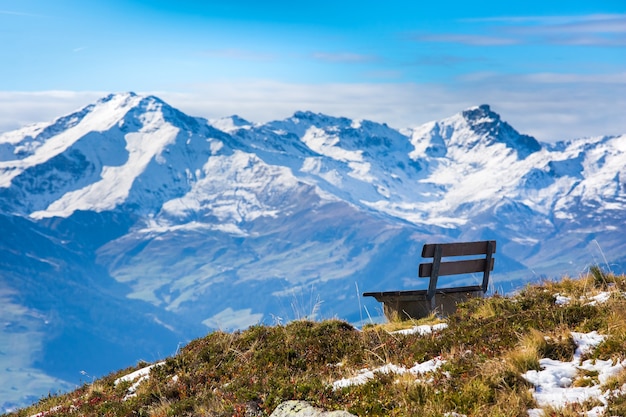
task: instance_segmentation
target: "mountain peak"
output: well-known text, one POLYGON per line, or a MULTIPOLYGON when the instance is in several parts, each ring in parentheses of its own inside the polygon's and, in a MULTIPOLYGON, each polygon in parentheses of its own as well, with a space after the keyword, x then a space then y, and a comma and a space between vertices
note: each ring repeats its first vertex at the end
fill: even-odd
POLYGON ((296 111, 290 120, 295 123, 302 124, 315 125, 318 127, 325 125, 331 124, 339 126, 349 126, 352 124, 352 120, 344 117, 337 117, 331 116, 321 113, 315 113, 311 111, 296 111))
POLYGON ((501 123, 503 123, 499 114, 493 111, 488 104, 482 104, 482 105, 471 107, 461 112, 461 115, 463 119, 475 132, 480 134, 485 133, 489 133, 490 128, 494 127, 501 123))
POLYGON ((541 144, 533 137, 519 133, 510 125, 501 119, 500 115, 492 110, 488 104, 483 104, 478 106, 469 108, 461 113, 469 128, 476 134, 485 138, 491 143, 503 143, 508 147, 515 150, 520 158, 524 159, 531 154, 541 149, 541 144))
POLYGON ((214 127, 224 132, 230 133, 236 131, 240 129, 249 129, 253 127, 253 123, 237 115, 233 115, 231 116, 213 120, 210 121, 210 124, 214 127))
POLYGON ((498 113, 493 112, 488 104, 481 104, 481 105, 468 108, 462 112, 463 117, 469 122, 478 122, 495 121, 499 121, 500 117, 498 113))
POLYGON ((103 103, 108 102, 116 98, 124 97, 129 98, 139 97, 138 96, 135 92, 129 91, 128 92, 114 93, 110 93, 107 95, 99 99, 98 102, 102 102, 103 103))

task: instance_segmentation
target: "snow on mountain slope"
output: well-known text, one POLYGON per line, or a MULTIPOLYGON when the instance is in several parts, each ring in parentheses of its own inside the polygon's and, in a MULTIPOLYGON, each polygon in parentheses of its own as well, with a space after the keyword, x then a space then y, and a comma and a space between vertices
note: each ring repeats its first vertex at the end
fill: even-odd
POLYGON ((624 183, 619 173, 624 164, 623 137, 596 139, 583 139, 558 147, 543 146, 532 138, 518 133, 484 105, 438 122, 433 122, 409 131, 415 150, 410 154, 414 159, 425 155, 428 161, 436 166, 431 175, 422 181, 439 186, 441 190, 436 201, 419 208, 435 218, 446 216, 454 218, 459 223, 465 223, 472 213, 483 211, 504 200, 517 201, 540 215, 572 218, 581 209, 572 203, 578 195, 588 202, 598 198, 612 200, 605 186, 610 185, 609 190, 619 203, 616 208, 623 210, 623 189, 620 196, 619 186, 624 183), (581 146, 586 146, 591 152, 581 152, 581 146))
POLYGON ((288 168, 268 165, 253 154, 236 151, 231 155, 219 155, 210 158, 202 168, 203 173, 202 178, 196 181, 189 192, 180 198, 167 201, 163 206, 158 218, 171 218, 174 224, 179 223, 190 216, 194 219, 212 217, 219 224, 231 224, 235 226, 240 223, 252 221, 261 216, 274 217, 282 211, 289 211, 290 207, 284 205, 286 193, 294 192, 299 183, 288 168))
POLYGON ((77 210, 92 210, 97 212, 114 209, 123 204, 135 205, 146 212, 158 211, 164 199, 180 196, 190 188, 189 182, 211 153, 211 147, 206 145, 213 133, 219 137, 222 133, 207 126, 205 122, 186 116, 154 97, 141 97, 131 93, 109 96, 67 117, 59 119, 47 128, 25 129, 22 141, 16 140, 16 134, 12 132, 0 137, 0 144, 11 145, 15 159, 4 158, 0 165, 0 193, 4 198, 4 209, 31 216, 36 219, 51 217, 67 217, 77 210), (28 145, 33 150, 24 158, 21 149, 28 145))
POLYGON ((585 139, 549 146, 517 132, 486 105, 471 108, 448 118, 399 132, 384 125, 299 111, 286 120, 256 125, 235 116, 211 122, 186 116, 154 97, 141 97, 131 93, 113 95, 46 126, 40 124, 1 136, 2 161, 0 167, 2 211, 38 218, 70 217, 77 211, 120 211, 134 213, 140 220, 139 229, 160 231, 199 227, 245 235, 242 224, 297 212, 308 199, 299 196, 312 194, 325 202, 340 201, 375 216, 412 224, 418 229, 445 228, 450 235, 460 228, 475 227, 478 218, 482 227, 508 230, 513 240, 533 245, 560 230, 593 224, 615 229, 624 208, 624 137, 585 139), (522 219, 531 229, 521 229, 515 219, 522 219))
POLYGON ((552 163, 549 167, 554 175, 567 175, 575 180, 570 190, 557 201, 554 207, 557 217, 572 219, 571 215, 580 209, 580 205, 596 216, 589 216, 588 221, 597 222, 612 212, 624 220, 623 211, 626 201, 626 174, 624 170, 626 154, 626 135, 615 137, 602 137, 589 139, 584 141, 580 140, 571 142, 564 153, 568 157, 558 163, 552 163))
MULTIPOLYGON (((264 159, 290 167, 296 176, 315 183, 321 190, 369 211, 373 202, 383 200, 394 207, 407 205, 407 195, 412 200, 422 201, 430 199, 433 191, 429 184, 419 184, 418 180, 425 176, 421 162, 410 159, 409 154, 413 148, 405 135, 384 125, 366 121, 355 121, 306 112, 297 112, 291 118, 236 132, 247 141, 263 144, 256 148, 268 151, 268 144, 280 144, 273 156, 257 151, 264 159)), ((397 215, 391 210, 383 211, 374 208, 381 215, 397 215)), ((422 216, 413 210, 415 218, 410 220, 418 220, 422 216)))
POLYGON ((13 154, 19 158, 1 164, 2 172, 0 179, 0 186, 6 187, 10 184, 12 179, 19 175, 29 168, 44 163, 65 151, 80 138, 91 132, 106 131, 118 122, 124 114, 127 107, 135 105, 142 99, 135 95, 111 95, 94 105, 88 106, 82 110, 57 121, 56 125, 49 128, 39 125, 14 132, 10 132, 0 137, 0 143, 13 145, 13 154), (20 136, 24 137, 21 141, 20 136))
POLYGON ((541 150, 541 145, 532 138, 520 134, 503 121, 484 104, 438 122, 432 122, 417 128, 404 130, 413 148, 407 152, 413 166, 419 166, 419 174, 409 179, 407 186, 393 188, 394 199, 386 198, 368 202, 369 206, 417 224, 433 224, 453 228, 466 224, 470 218, 466 213, 484 210, 484 205, 506 196, 506 190, 516 188, 520 173, 524 173, 537 159, 526 160, 541 150))

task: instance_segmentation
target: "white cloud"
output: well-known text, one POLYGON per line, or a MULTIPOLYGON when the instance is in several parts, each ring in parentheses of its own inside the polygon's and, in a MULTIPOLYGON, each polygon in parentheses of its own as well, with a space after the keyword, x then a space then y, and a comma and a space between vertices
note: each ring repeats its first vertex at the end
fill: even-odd
POLYGON ((356 63, 371 62, 377 60, 375 56, 353 53, 347 52, 339 53, 317 52, 313 54, 313 58, 322 61, 331 62, 356 63))
POLYGON ((521 132, 532 135, 543 141, 552 141, 589 136, 622 134, 626 132, 626 119, 622 116, 626 109, 626 74, 614 74, 581 76, 569 74, 544 74, 526 76, 483 74, 458 80, 455 85, 402 83, 356 84, 290 84, 266 81, 231 84, 207 84, 194 86, 194 93, 156 93, 165 100, 191 115, 214 118, 237 114, 255 123, 287 118, 299 109, 358 119, 368 119, 398 128, 415 126, 455 114, 470 106, 487 103, 515 128, 521 132))
MULTIPOLYGON (((626 74, 585 75, 544 73, 522 76, 479 73, 465 76, 452 85, 404 83, 318 84, 293 84, 270 81, 220 82, 188 86, 175 92, 137 92, 157 96, 189 115, 213 119, 236 114, 252 122, 263 122, 287 118, 300 109, 356 119, 365 119, 388 124, 395 128, 407 128, 453 115, 468 107, 484 103, 488 104, 516 129, 544 141, 551 141, 589 136, 626 134, 626 74)), ((109 92, 0 92, 0 133, 30 123, 51 120, 97 100, 109 92)))
POLYGON ((610 74, 567 74, 545 73, 530 74, 522 77, 530 81, 545 84, 575 84, 588 83, 601 85, 606 84, 618 84, 626 85, 626 72, 622 73, 610 74))
POLYGON ((477 25, 484 24, 489 25, 478 28, 486 33, 479 34, 457 33, 442 33, 414 36, 414 40, 422 42, 437 42, 454 43, 473 46, 493 46, 523 44, 586 46, 617 47, 626 45, 626 14, 594 14, 577 16, 531 16, 501 17, 470 19, 460 19, 460 23, 477 25), (488 26, 491 24, 499 24, 496 26, 488 26))
POLYGON ((263 317, 263 314, 259 313, 252 313, 252 309, 233 310, 232 308, 228 307, 217 314, 203 321, 202 323, 211 328, 223 330, 225 331, 230 330, 244 329, 251 326, 259 323, 263 317))
POLYGON ((454 43, 457 43, 465 45, 478 46, 504 46, 518 44, 521 42, 510 37, 495 36, 468 34, 431 34, 429 35, 421 35, 415 36, 414 40, 422 42, 454 43))
POLYGON ((577 15, 554 15, 542 16, 538 15, 532 16, 502 16, 483 18, 474 18, 460 19, 459 22, 479 23, 483 22, 490 23, 509 23, 522 24, 533 23, 545 25, 554 25, 565 24, 573 22, 594 22, 626 18, 626 14, 606 14, 597 13, 599 14, 577 15))
POLYGON ((107 94, 106 92, 83 92, 61 91, 21 92, 14 92, 0 91, 0 132, 11 130, 30 124, 38 122, 49 122, 56 118, 67 114, 91 103, 107 94))

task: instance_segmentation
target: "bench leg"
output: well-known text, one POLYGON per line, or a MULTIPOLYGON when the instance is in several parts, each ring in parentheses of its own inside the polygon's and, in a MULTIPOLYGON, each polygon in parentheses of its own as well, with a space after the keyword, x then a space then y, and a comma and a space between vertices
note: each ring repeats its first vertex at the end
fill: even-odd
POLYGON ((493 243, 490 241, 487 242, 487 247, 485 263, 485 269, 483 275, 482 289, 483 293, 486 293, 488 289, 492 259, 493 249, 494 251, 493 243))
POLYGON ((434 311, 436 307, 435 297, 435 293, 437 286, 438 277, 440 268, 442 253, 442 249, 441 245, 436 244, 434 250, 434 255, 430 278, 429 286, 428 290, 427 297, 430 302, 431 306, 431 310, 434 311))
POLYGON ((383 303, 383 311, 386 318, 389 322, 393 322, 414 319, 416 320, 427 317, 431 314, 430 302, 426 300, 416 301, 401 301, 397 300, 395 301, 387 301, 383 303))

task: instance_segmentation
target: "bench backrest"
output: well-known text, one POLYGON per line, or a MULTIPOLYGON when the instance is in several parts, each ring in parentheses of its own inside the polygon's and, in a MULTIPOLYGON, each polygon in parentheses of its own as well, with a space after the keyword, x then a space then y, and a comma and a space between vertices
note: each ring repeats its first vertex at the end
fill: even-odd
POLYGON ((433 258, 433 262, 420 264, 419 269, 419 277, 430 277, 428 293, 428 298, 433 301, 439 275, 440 276, 452 275, 470 273, 483 272, 483 281, 480 287, 484 294, 487 290, 490 270, 493 270, 495 261, 492 256, 496 251, 496 240, 483 241, 439 244, 425 244, 422 253, 422 258, 433 258), (481 255, 481 257, 474 259, 468 259, 442 262, 442 258, 449 257, 470 256, 481 255))

